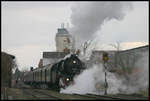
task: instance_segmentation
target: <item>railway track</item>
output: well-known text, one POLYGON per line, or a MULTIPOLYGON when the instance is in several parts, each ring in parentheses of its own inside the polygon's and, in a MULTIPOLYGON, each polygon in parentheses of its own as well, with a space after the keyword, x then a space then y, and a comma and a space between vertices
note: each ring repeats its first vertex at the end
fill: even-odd
POLYGON ((123 98, 117 97, 115 97, 103 95, 99 95, 91 94, 87 94, 88 96, 92 96, 97 98, 101 98, 99 99, 104 98, 104 100, 108 100, 106 99, 113 100, 128 100, 123 98))
POLYGON ((6 95, 9 96, 3 99, 9 100, 13 99, 13 100, 17 99, 15 100, 22 99, 38 100, 68 100, 66 99, 71 100, 79 99, 88 100, 148 100, 149 98, 147 97, 129 95, 122 94, 112 95, 102 95, 88 94, 84 95, 78 94, 62 94, 58 92, 50 90, 33 89, 29 88, 16 89, 14 89, 16 88, 8 90, 7 89, 8 94, 6 95), (8 97, 10 96, 13 98, 8 97))
POLYGON ((112 97, 104 96, 91 94, 82 95, 78 94, 74 94, 74 95, 81 96, 88 98, 94 99, 97 100, 123 100, 123 99, 112 97))
POLYGON ((125 98, 131 99, 132 101, 132 99, 135 100, 148 100, 149 98, 148 97, 144 97, 140 95, 136 95, 132 94, 131 95, 127 94, 129 95, 125 94, 118 94, 116 95, 112 95, 115 96, 125 98))
POLYGON ((74 99, 82 99, 97 100, 147 100, 150 98, 146 97, 145 97, 137 95, 130 95, 124 94, 108 95, 102 95, 88 94, 84 95, 78 94, 62 94, 57 91, 54 91, 50 89, 45 90, 43 89, 38 89, 32 88, 28 86, 24 85, 19 85, 17 88, 21 90, 22 92, 23 90, 23 95, 27 96, 29 96, 24 98, 39 100, 46 100, 44 99, 49 100, 62 100, 71 99, 69 100, 74 99))
POLYGON ((43 92, 36 89, 22 89, 24 93, 30 95, 31 97, 32 95, 34 99, 39 100, 46 100, 44 99, 51 100, 61 100, 61 99, 57 97, 43 92))
POLYGON ((74 95, 83 96, 88 98, 92 98, 98 100, 96 99, 105 100, 147 100, 150 98, 146 97, 142 97, 127 95, 123 94, 113 95, 100 95, 90 94, 82 95, 78 94, 74 94, 74 95))

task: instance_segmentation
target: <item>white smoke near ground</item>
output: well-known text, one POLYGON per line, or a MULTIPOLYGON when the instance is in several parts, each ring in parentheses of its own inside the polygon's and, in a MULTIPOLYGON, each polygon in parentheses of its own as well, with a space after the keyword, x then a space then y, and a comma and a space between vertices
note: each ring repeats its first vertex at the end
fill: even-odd
MULTIPOLYGON (((74 84, 69 86, 68 88, 64 89, 63 89, 59 92, 61 93, 75 94, 73 93, 81 94, 85 94, 89 93, 98 94, 104 94, 104 90, 98 90, 98 88, 96 88, 96 85, 99 86, 98 84, 104 85, 105 76, 103 68, 103 65, 101 64, 97 65, 95 65, 91 68, 87 69, 82 73, 78 76, 74 78, 75 83, 74 84)), ((117 79, 114 74, 110 73, 108 73, 107 78, 109 86, 108 91, 108 93, 118 93, 119 90, 117 89, 122 88, 122 84, 121 80, 117 79)))
POLYGON ((73 94, 71 93, 85 94, 89 92, 92 92, 94 88, 94 86, 92 82, 94 82, 94 80, 93 76, 95 72, 96 71, 94 70, 98 68, 91 68, 86 70, 84 72, 78 76, 74 78, 75 83, 74 84, 69 86, 68 88, 64 89, 62 89, 60 93, 68 93, 73 94))
MULTIPOLYGON (((135 93, 141 90, 145 90, 148 89, 149 75, 148 77, 149 73, 148 67, 149 61, 148 59, 149 53, 147 52, 143 53, 140 53, 140 58, 138 59, 137 60, 134 68, 140 68, 140 72, 135 72, 135 74, 128 74, 128 80, 126 79, 124 75, 117 75, 116 73, 112 73, 107 71, 107 78, 108 86, 107 93, 110 94, 115 94, 119 93, 128 94, 135 93)), ((103 95, 104 93, 104 84, 105 76, 103 64, 94 64, 92 67, 85 70, 79 75, 74 78, 74 84, 71 85, 65 89, 61 89, 60 93, 64 93, 73 94, 75 93, 80 94, 85 94, 90 93, 94 94, 103 95)))
POLYGON ((124 18, 128 11, 130 11, 132 8, 132 3, 130 2, 79 2, 81 3, 77 3, 73 6, 72 7, 71 22, 73 26, 70 30, 71 33, 75 36, 76 44, 79 48, 80 46, 80 44, 86 41, 94 38, 94 34, 99 30, 100 30, 102 25, 103 25, 105 21, 108 21, 112 19, 121 20, 124 18))

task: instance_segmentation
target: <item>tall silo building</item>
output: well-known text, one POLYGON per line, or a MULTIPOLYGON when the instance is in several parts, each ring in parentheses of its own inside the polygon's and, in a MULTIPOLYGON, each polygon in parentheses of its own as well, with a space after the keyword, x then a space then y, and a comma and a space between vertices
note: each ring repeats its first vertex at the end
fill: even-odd
POLYGON ((71 45, 73 45, 72 42, 73 44, 72 36, 71 36, 66 28, 65 29, 63 23, 61 27, 62 28, 58 28, 58 32, 56 34, 56 39, 55 37, 56 41, 56 51, 59 52, 70 52, 71 51, 73 46, 71 45))

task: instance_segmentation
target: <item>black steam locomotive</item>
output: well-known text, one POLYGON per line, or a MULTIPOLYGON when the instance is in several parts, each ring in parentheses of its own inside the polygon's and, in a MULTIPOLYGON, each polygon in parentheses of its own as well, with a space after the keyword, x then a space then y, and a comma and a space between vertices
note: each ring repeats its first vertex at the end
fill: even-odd
POLYGON ((71 54, 70 57, 68 57, 54 64, 50 64, 41 68, 36 69, 26 73, 24 76, 24 83, 32 85, 33 87, 44 88, 54 88, 58 90, 61 88, 65 88, 72 83, 73 83, 73 80, 74 76, 75 76, 81 73, 85 68, 85 64, 78 58, 76 54, 71 54))

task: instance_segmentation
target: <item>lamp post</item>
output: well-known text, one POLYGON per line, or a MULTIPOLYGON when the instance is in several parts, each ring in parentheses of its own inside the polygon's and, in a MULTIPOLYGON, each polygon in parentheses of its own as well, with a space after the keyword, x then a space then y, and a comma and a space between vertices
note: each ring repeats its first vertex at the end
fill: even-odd
POLYGON ((105 69, 105 83, 104 81, 105 93, 103 94, 107 95, 107 91, 108 85, 106 76, 107 76, 106 70, 107 70, 106 64, 109 58, 108 57, 108 53, 104 52, 103 53, 103 58, 104 64, 103 65, 105 69))

